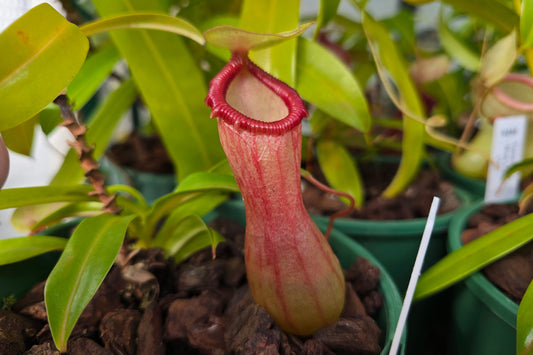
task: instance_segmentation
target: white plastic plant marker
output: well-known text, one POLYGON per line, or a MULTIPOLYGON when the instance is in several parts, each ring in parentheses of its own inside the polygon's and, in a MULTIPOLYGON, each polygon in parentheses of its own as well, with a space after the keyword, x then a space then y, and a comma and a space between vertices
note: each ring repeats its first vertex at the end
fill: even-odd
POLYGON ((394 335, 389 355, 396 355, 399 349, 400 342, 405 326, 418 280, 420 276, 424 260, 432 233, 438 209, 440 202, 440 198, 434 196, 430 209, 421 241, 415 261, 402 307, 394 335))
POLYGON ((498 118, 493 122, 493 136, 491 150, 491 159, 496 164, 489 164, 487 176, 485 195, 484 199, 485 203, 498 203, 508 201, 517 197, 521 177, 519 172, 515 173, 506 179, 504 179, 505 172, 509 167, 523 159, 525 140, 528 122, 525 115, 517 115, 498 118))

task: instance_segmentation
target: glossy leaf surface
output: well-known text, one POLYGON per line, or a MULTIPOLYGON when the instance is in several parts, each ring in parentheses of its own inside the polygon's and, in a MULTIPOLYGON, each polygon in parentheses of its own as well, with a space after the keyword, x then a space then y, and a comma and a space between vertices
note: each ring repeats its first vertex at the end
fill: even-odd
POLYGON ((517 315, 517 354, 530 354, 533 350, 533 281, 529 286, 524 295, 520 304, 517 315))
MULTIPOLYGON (((299 24, 299 14, 300 0, 294 0, 275 1, 265 0, 244 0, 241 9, 241 14, 239 27, 249 31, 263 33, 276 33, 293 30, 299 24)), ((296 79, 296 67, 297 43, 295 39, 250 54, 250 58, 263 69, 284 82, 293 87, 296 79)))
POLYGON ((220 234, 209 228, 201 218, 195 215, 189 215, 184 217, 174 218, 170 217, 165 224, 159 236, 154 242, 154 246, 164 248, 166 255, 172 256, 177 263, 182 261, 194 253, 210 245, 213 251, 218 243, 224 239, 220 234))
POLYGON ((340 121, 363 132, 367 132, 371 124, 371 119, 363 92, 358 82, 345 65, 329 51, 314 42, 300 38, 298 44, 297 80, 296 89, 303 99, 312 103, 331 116, 340 121))
POLYGON ((334 141, 320 140, 316 146, 319 164, 330 186, 335 189, 349 194, 354 197, 356 207, 361 207, 364 201, 364 187, 356 164, 345 147, 334 141))
POLYGON ((200 31, 194 25, 183 19, 160 13, 148 13, 142 12, 138 13, 122 14, 108 17, 84 24, 80 28, 86 36, 91 36, 100 33, 120 29, 146 29, 163 31, 178 34, 189 38, 202 45, 206 43, 200 31))
POLYGON ((186 202, 191 201, 205 194, 213 192, 240 192, 233 176, 224 174, 199 172, 192 174, 179 184, 175 192, 164 196, 155 201, 153 206, 150 212, 146 218, 147 230, 147 234, 151 235, 157 224, 163 217, 169 214, 175 209, 186 202))
POLYGON ((89 193, 93 190, 92 186, 79 184, 81 185, 55 185, 5 189, 0 190, 0 209, 13 208, 31 205, 58 202, 96 201, 98 199, 94 196, 89 196, 89 193))
POLYGON ((0 239, 0 265, 8 264, 20 261, 51 251, 64 249, 67 242, 67 239, 59 237, 49 236, 32 236, 30 237, 25 237, 5 239, 0 239))
POLYGON ((0 131, 14 127, 34 116, 51 102, 63 90, 76 74, 84 61, 89 45, 88 41, 79 28, 68 21, 48 4, 43 4, 35 7, 29 11, 0 34, 0 52, 4 53, 0 58, 0 111, 2 115, 0 119, 0 131))
POLYGON ((509 253, 530 241, 533 235, 533 213, 525 216, 506 224, 487 234, 465 245, 451 253, 442 259, 436 264, 423 273, 419 280, 415 293, 415 299, 423 298, 435 293, 463 279, 501 257, 509 253))
MULTIPOLYGON (((178 179, 181 180, 192 172, 205 170, 223 158, 223 152, 219 142, 216 121, 208 119, 209 111, 204 102, 207 91, 203 76, 197 64, 192 57, 182 39, 177 34, 139 29, 141 30, 119 30, 109 33, 120 52, 127 61, 136 84, 150 112, 164 144, 177 170, 178 179)), ((94 4, 101 16, 111 16, 136 10, 147 11, 166 12, 166 9, 157 2, 149 2, 134 0, 121 0, 115 1, 95 0, 94 4)))
POLYGON ((84 309, 95 293, 114 262, 123 241, 127 227, 134 216, 119 217, 114 215, 106 214, 88 218, 82 221, 69 240, 59 260, 48 278, 45 288, 45 300, 50 328, 55 344, 62 352, 66 351, 67 341, 76 322, 84 309))

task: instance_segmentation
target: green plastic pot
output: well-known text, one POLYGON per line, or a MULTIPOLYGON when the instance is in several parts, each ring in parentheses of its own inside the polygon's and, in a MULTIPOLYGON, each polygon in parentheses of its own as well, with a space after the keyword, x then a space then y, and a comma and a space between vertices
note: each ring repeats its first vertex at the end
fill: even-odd
MULTIPOLYGON (((358 242, 370 252, 385 268, 392 277, 401 293, 406 291, 427 219, 421 218, 406 220, 373 221, 344 218, 337 218, 334 223, 334 227, 358 242)), ((448 297, 443 293, 413 304, 410 311, 408 320, 409 334, 407 341, 407 354, 422 355, 427 353, 427 349, 433 347, 433 343, 441 339, 443 330, 449 321, 449 310, 451 306, 448 297)), ((448 228, 453 217, 459 209, 437 217, 424 261, 423 271, 438 261, 447 254, 446 244, 448 228)), ((455 192, 461 201, 463 206, 469 205, 471 201, 471 195, 456 187, 455 192)), ((318 215, 315 219, 323 226, 327 225, 330 218, 318 215)))
POLYGON ((104 157, 101 161, 101 168, 106 176, 106 184, 111 185, 122 184, 134 187, 141 192, 144 197, 149 204, 153 203, 158 198, 170 193, 177 187, 177 178, 175 174, 166 174, 146 172, 141 171, 127 167, 121 167, 104 157))
POLYGON ((442 173, 443 177, 447 180, 451 182, 456 186, 471 194, 472 198, 476 200, 484 197, 486 185, 484 180, 468 177, 454 170, 451 165, 450 161, 451 155, 447 153, 441 153, 436 158, 436 162, 439 169, 442 173))
MULTIPOLYGON (((479 271, 466 279, 455 287, 453 291, 451 334, 450 344, 451 348, 450 354, 489 355, 514 354, 516 350, 516 319, 519 306, 505 295, 479 271)), ((448 247, 450 252, 458 249, 462 246, 461 235, 470 217, 481 209, 484 201, 480 201, 462 210, 455 216, 451 223, 449 232, 448 247)))
MULTIPOLYGON (((381 269, 380 285, 378 290, 384 297, 384 306, 377 321, 381 329, 384 329, 383 335, 383 349, 381 353, 383 355, 389 354, 395 329, 400 313, 402 305, 402 299, 394 282, 389 274, 378 259, 370 252, 361 245, 355 241, 339 231, 334 229, 331 234, 329 241, 343 268, 348 268, 355 260, 359 256, 365 257, 374 265, 381 269)), ((233 220, 243 225, 245 224, 245 212, 243 203, 235 200, 230 200, 219 206, 216 210, 216 215, 225 218, 233 220)), ((398 354, 405 354, 407 334, 407 330, 404 330, 400 348, 398 354)), ((324 226, 319 226, 323 229, 324 226)))
MULTIPOLYGON (((401 293, 406 290, 417 253, 426 222, 426 218, 419 218, 408 220, 398 220, 376 221, 345 218, 336 218, 334 224, 336 229, 357 241, 378 259, 392 277, 401 293)), ((446 255, 446 240, 449 225, 456 211, 451 211, 436 218, 432 236, 424 263, 424 268, 428 268, 446 255)), ((471 201, 469 194, 456 187, 455 192, 464 206, 468 205, 471 201)), ((329 222, 329 217, 321 216, 313 216, 317 223, 323 226, 329 222)))

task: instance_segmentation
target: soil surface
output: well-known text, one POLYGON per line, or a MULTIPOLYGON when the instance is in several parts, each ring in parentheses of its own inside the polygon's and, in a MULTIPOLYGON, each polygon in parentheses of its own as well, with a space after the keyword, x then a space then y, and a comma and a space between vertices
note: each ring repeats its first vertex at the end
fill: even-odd
MULTIPOLYGON (((409 188, 399 195, 393 198, 386 198, 380 195, 392 179, 396 167, 392 164, 378 164, 374 166, 370 164, 360 166, 365 190, 365 202, 363 208, 354 210, 350 214, 342 217, 349 218, 371 220, 404 220, 427 217, 434 196, 441 197, 441 202, 438 214, 445 214, 459 207, 462 203, 456 195, 452 184, 442 179, 436 171, 428 169, 422 170, 409 188)), ((307 182, 304 182, 303 197, 305 206, 311 214, 315 214, 329 216, 338 211, 346 209, 347 205, 336 196, 322 191, 307 182)), ((313 169, 313 173, 321 182, 326 180, 318 169, 313 169)))
MULTIPOLYGON (((533 242, 530 242, 512 253, 492 263, 483 269, 485 276, 513 301, 519 304, 533 277, 533 242)), ((492 204, 485 206, 477 213, 471 216, 461 237, 462 243, 465 244, 482 236, 505 224, 510 222, 520 217, 518 213, 518 206, 515 204, 492 204)))
MULTIPOLYGON (((376 291, 379 281, 380 270, 363 258, 358 258, 345 273, 347 283, 345 308, 339 321, 316 332, 312 337, 302 338, 282 332, 267 312, 253 301, 247 287, 243 257, 244 229, 239 225, 231 221, 217 220, 211 225, 227 238, 217 246, 217 258, 213 260, 210 249, 199 252, 185 262, 177 265, 165 260, 160 250, 154 249, 133 254, 123 266, 114 266, 76 324, 69 341, 68 354, 137 354, 141 355, 184 354, 379 354, 381 350, 381 332, 374 319, 379 313, 383 303, 382 295, 376 291)), ((52 342, 50 330, 47 324, 43 293, 44 281, 34 287, 8 311, 0 309, 0 355, 18 354, 59 354, 52 342)))
POLYGON ((111 161, 120 166, 125 166, 139 171, 157 173, 170 174, 174 173, 174 167, 158 135, 143 136, 134 132, 123 142, 115 144, 108 150, 107 155, 111 161))

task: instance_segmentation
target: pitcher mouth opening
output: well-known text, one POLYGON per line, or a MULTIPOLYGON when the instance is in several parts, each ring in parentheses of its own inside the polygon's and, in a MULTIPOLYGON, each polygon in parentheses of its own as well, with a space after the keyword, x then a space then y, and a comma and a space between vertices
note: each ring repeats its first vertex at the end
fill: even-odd
POLYGON ((230 61, 210 83, 206 103, 212 109, 211 118, 217 117, 229 124, 244 130, 260 133, 278 135, 288 131, 300 124, 302 119, 309 116, 303 102, 296 91, 283 82, 275 78, 261 69, 250 60, 245 53, 234 53, 230 61))

